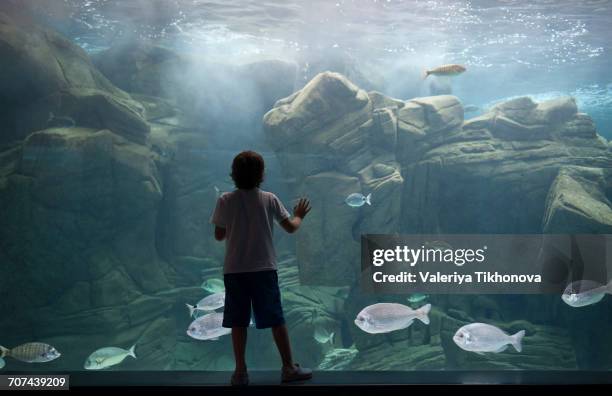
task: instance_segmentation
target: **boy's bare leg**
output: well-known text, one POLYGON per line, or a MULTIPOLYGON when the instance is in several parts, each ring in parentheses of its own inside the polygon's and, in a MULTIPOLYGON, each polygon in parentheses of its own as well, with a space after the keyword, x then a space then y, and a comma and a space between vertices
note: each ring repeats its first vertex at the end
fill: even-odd
POLYGON ((272 327, 272 331, 275 342, 281 356, 283 367, 293 367, 293 362, 291 349, 290 342, 286 325, 283 325, 272 327))
POLYGON ((234 354, 236 363, 235 370, 236 373, 245 373, 247 370, 245 359, 245 354, 247 338, 247 327, 232 327, 232 332, 231 332, 233 347, 234 354))

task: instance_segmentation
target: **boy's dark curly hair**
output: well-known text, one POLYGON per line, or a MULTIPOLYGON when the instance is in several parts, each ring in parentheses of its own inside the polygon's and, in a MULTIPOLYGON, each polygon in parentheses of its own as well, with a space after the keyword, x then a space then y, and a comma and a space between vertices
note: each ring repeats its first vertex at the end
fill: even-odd
POLYGON ((232 171, 231 176, 236 187, 240 189, 252 189, 259 186, 263 182, 264 174, 264 161, 261 155, 253 151, 243 151, 234 158, 232 165, 232 171))

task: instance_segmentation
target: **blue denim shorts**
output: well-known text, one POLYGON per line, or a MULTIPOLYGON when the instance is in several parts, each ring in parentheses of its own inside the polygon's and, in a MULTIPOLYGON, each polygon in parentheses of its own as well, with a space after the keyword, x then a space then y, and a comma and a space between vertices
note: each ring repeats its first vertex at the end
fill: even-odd
POLYGON ((252 308, 256 328, 261 329, 278 326, 285 323, 281 302, 280 290, 278 284, 277 270, 224 274, 225 292, 225 301, 224 314, 222 326, 227 328, 236 327, 248 327, 251 319, 251 306, 252 308))

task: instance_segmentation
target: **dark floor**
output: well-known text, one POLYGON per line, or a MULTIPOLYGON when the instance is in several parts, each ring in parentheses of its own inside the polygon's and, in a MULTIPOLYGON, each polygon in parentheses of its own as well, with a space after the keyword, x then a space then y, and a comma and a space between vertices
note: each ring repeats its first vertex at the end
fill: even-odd
MULTIPOLYGON (((445 384, 443 385, 464 384, 542 385, 547 384, 557 385, 572 384, 612 384, 612 371, 452 371, 372 372, 321 371, 315 372, 313 380, 283 386, 315 387, 320 386, 326 387, 354 385, 355 386, 379 385, 445 384)), ((176 387, 225 386, 229 383, 230 372, 165 371, 154 372, 132 371, 83 371, 64 373, 43 373, 47 374, 70 374, 70 387, 103 386, 129 386, 176 387)), ((251 386, 280 385, 280 373, 275 371, 251 371, 250 376, 251 386)), ((18 374, 10 371, 5 371, 1 374, 18 374)))

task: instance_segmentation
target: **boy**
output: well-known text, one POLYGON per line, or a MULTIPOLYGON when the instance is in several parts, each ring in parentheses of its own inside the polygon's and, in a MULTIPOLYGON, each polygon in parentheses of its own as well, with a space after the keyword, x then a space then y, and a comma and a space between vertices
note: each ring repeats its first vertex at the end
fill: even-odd
POLYGON ((219 241, 226 240, 226 251, 224 263, 225 304, 223 326, 232 329, 232 341, 236 365, 231 380, 231 385, 248 385, 248 376, 245 358, 247 331, 250 321, 252 304, 256 328, 272 328, 273 337, 282 359, 282 371, 281 380, 284 382, 311 379, 312 371, 293 362, 288 334, 283 315, 277 276, 275 252, 272 239, 273 227, 273 219, 277 221, 286 232, 292 233, 298 230, 303 219, 311 209, 308 199, 300 199, 294 209, 293 218, 274 194, 258 189, 264 177, 264 160, 258 153, 251 151, 243 151, 233 159, 231 176, 237 189, 219 196, 211 221, 215 226, 215 239, 219 241))

